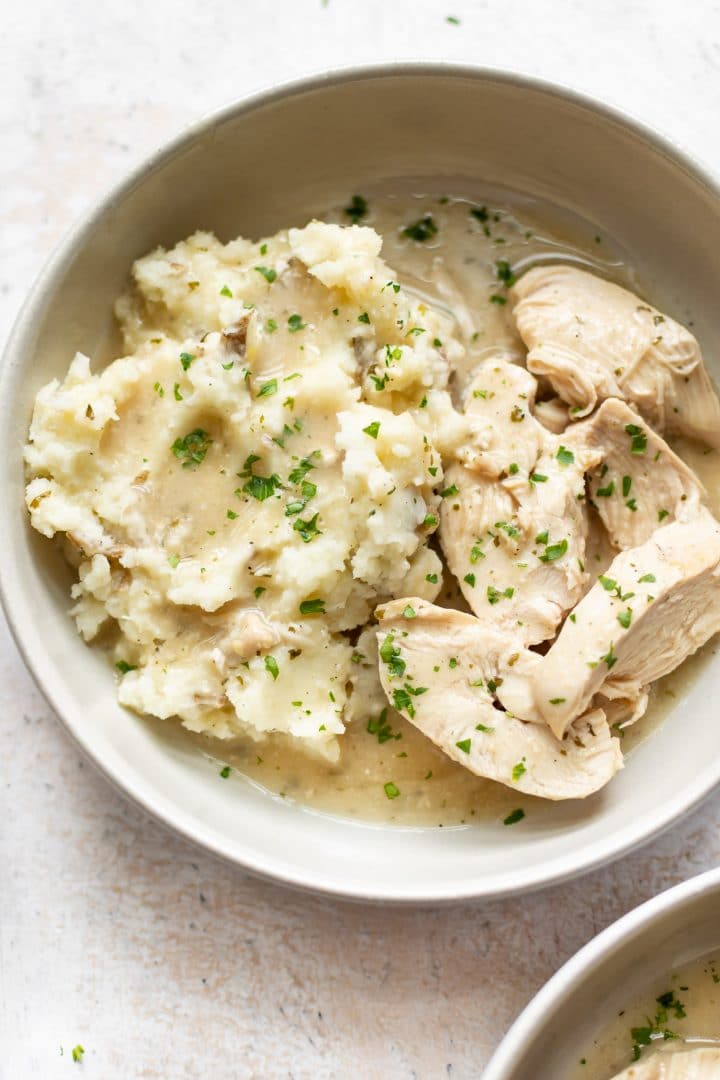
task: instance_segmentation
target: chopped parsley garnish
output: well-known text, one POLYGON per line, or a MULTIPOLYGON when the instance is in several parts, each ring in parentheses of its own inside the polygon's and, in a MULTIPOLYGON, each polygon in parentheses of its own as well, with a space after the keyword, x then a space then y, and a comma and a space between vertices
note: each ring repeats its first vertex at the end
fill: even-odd
POLYGON ((548 476, 534 472, 529 475, 529 481, 534 484, 547 482, 548 476))
POLYGON ((485 553, 481 549, 479 545, 483 542, 479 539, 471 549, 470 554, 470 561, 473 565, 480 559, 485 559, 485 553))
POLYGON ((303 322, 301 315, 296 313, 291 315, 288 319, 288 328, 290 332, 297 332, 305 329, 307 324, 303 322))
POLYGON ((362 312, 358 317, 358 322, 370 325, 370 318, 368 312, 362 312))
POLYGON ((631 438, 631 453, 635 455, 641 455, 645 453, 647 449, 647 435, 642 428, 634 424, 629 424, 624 426, 626 432, 631 438))
POLYGON ((595 493, 597 497, 609 497, 613 495, 615 490, 615 483, 612 479, 609 484, 601 488, 599 487, 597 488, 595 493))
POLYGON ((524 411, 516 404, 511 411, 510 416, 511 422, 518 423, 523 421, 525 417, 524 411))
POLYGON ((633 612, 629 606, 626 610, 617 615, 617 619, 620 625, 625 629, 629 628, 631 624, 633 612))
POLYGON ((254 595, 257 600, 266 590, 266 587, 261 586, 257 586, 254 590, 254 595))
POLYGON ((227 297, 232 297, 233 295, 231 289, 227 285, 223 285, 223 286, 220 290, 220 295, 227 297))
POLYGON ((132 671, 137 670, 137 666, 129 664, 125 660, 121 660, 115 663, 115 667, 120 673, 124 675, 132 671))
POLYGON ((180 352, 180 361, 184 371, 187 371, 196 357, 195 355, 185 352, 180 352))
POLYGON ((507 287, 512 286, 517 280, 516 276, 512 270, 510 263, 506 260, 498 260, 496 263, 496 274, 498 279, 507 287))
POLYGON ((318 598, 313 598, 301 602, 299 606, 299 610, 302 615, 325 614, 325 600, 318 598))
POLYGON ((220 770, 219 775, 223 778, 227 778, 230 776, 231 770, 230 766, 226 765, 220 770))
POLYGON ((394 644, 394 635, 388 634, 379 649, 380 659, 388 666, 390 677, 402 677, 406 669, 406 663, 401 657, 401 651, 399 647, 394 644))
POLYGON ((380 717, 368 719, 367 729, 368 733, 377 737, 379 743, 382 744, 391 739, 398 740, 402 737, 401 733, 395 733, 390 725, 387 721, 387 708, 383 708, 379 716, 380 717))
POLYGON ((262 266, 257 266, 253 268, 264 277, 268 284, 272 284, 277 278, 277 273, 275 269, 262 266))
POLYGON ((208 433, 201 428, 197 428, 190 432, 182 438, 177 438, 171 447, 172 454, 183 462, 183 468, 191 468, 203 462, 212 440, 208 433))
POLYGON ((306 521, 302 519, 296 520, 293 525, 293 530, 299 533, 304 543, 308 543, 318 536, 323 535, 317 526, 317 521, 320 513, 316 513, 310 520, 306 521))
POLYGON ((622 479, 622 491, 623 497, 627 497, 630 492, 632 484, 632 476, 625 475, 622 479))
POLYGON ((405 236, 417 242, 425 242, 438 233, 438 228, 431 215, 427 215, 414 223, 403 228, 401 233, 405 236))
POLYGON ((557 697, 549 699, 549 703, 553 705, 558 705, 566 702, 566 698, 562 697, 557 697))
POLYGON ((451 25, 457 26, 461 25, 461 20, 457 16, 447 15, 445 22, 451 25))
POLYGON ((464 576, 464 582, 471 586, 471 587, 475 587, 476 583, 476 577, 474 573, 469 573, 464 576))
POLYGON ((404 608, 402 614, 403 618, 409 619, 413 619, 416 617, 416 613, 412 606, 408 605, 404 608))
POLYGON ((434 584, 438 583, 438 575, 434 573, 426 574, 425 580, 430 583, 434 584))
POLYGON ((85 1051, 81 1044, 77 1044, 71 1051, 72 1060, 75 1062, 82 1062, 85 1051))
POLYGON ((519 472, 519 467, 517 463, 510 463, 508 470, 509 475, 515 475, 519 472))
POLYGON ((471 738, 466 738, 455 743, 456 747, 466 754, 470 754, 471 744, 471 738))
POLYGON ((180 384, 176 382, 173 387, 173 391, 174 397, 176 401, 180 401, 184 400, 184 398, 180 391, 180 384))
POLYGON ((616 580, 610 578, 603 575, 599 575, 598 580, 599 582, 605 590, 610 592, 615 590, 618 588, 616 580))
POLYGON ((525 813, 522 807, 514 810, 504 819, 503 823, 505 826, 509 826, 519 822, 525 817, 525 813))
POLYGON ((547 545, 549 542, 549 533, 547 529, 542 532, 537 534, 535 538, 535 543, 547 545))
POLYGON ((271 655, 266 655, 265 658, 264 663, 266 671, 272 676, 273 681, 277 680, 279 673, 279 668, 276 659, 271 655))
POLYGON ((266 477, 254 474, 251 474, 241 490, 259 501, 263 501, 273 495, 277 488, 281 487, 281 483, 280 479, 276 474, 266 477))
POLYGON ((377 439, 380 428, 380 422, 374 421, 361 430, 373 439, 377 439))
POLYGON ((384 784, 384 790, 386 795, 388 799, 392 799, 396 798, 400 795, 400 791, 393 781, 389 781, 384 784))
POLYGON ((278 388, 277 379, 274 378, 262 384, 258 392, 258 397, 264 397, 274 395, 277 391, 278 388))
POLYGON ((288 480, 290 483, 297 484, 305 477, 307 473, 315 467, 313 463, 307 458, 303 458, 295 468, 289 473, 288 480))
POLYGON ((546 563, 556 561, 565 555, 568 549, 568 541, 564 537, 561 541, 547 546, 545 552, 539 556, 539 560, 546 563))
POLYGON ((422 524, 427 527, 431 527, 437 524, 437 517, 432 514, 427 514, 424 519, 422 524))
POLYGON ((509 587, 502 591, 492 586, 487 586, 487 601, 492 605, 497 604, 501 599, 506 598, 511 599, 514 593, 514 589, 509 587))
POLYGON ((479 723, 475 726, 475 730, 480 732, 489 734, 490 733, 494 733, 495 729, 496 728, 485 725, 481 723, 479 723))
POLYGON ((406 684, 405 688, 397 688, 393 690, 393 705, 399 712, 406 711, 411 719, 415 716, 415 709, 411 697, 411 693, 416 693, 406 684))
POLYGON ((350 218, 353 224, 357 224, 361 219, 367 215, 368 211, 368 205, 366 199, 359 195, 353 195, 349 205, 344 209, 344 213, 350 218))
POLYGON ((561 445, 557 451, 556 458, 561 466, 567 466, 574 463, 575 457, 573 452, 562 445, 561 445))
POLYGON ((265 328, 268 333, 274 333, 278 329, 278 325, 275 319, 269 318, 265 324, 265 328))
POLYGON ((648 573, 639 578, 639 583, 652 583, 656 582, 656 577, 653 573, 648 573))
POLYGON ((522 760, 514 765, 512 771, 512 778, 513 782, 517 782, 527 771, 524 757, 522 760))
POLYGON ((167 560, 169 565, 174 569, 178 566, 180 561, 180 557, 176 554, 169 555, 167 560))
POLYGON ((611 643, 610 647, 607 653, 599 659, 605 662, 608 669, 611 669, 617 661, 617 657, 614 653, 614 643, 611 643))
POLYGON ((442 498, 446 498, 458 494, 459 490, 454 483, 439 493, 442 498))
POLYGON ((666 509, 660 509, 658 512, 658 521, 659 523, 663 521, 665 517, 669 516, 669 511, 666 509))
POLYGON ((519 530, 511 523, 500 521, 494 523, 494 527, 506 533, 509 538, 514 538, 519 536, 519 530))
POLYGON ((503 306, 507 304, 507 297, 496 294, 491 294, 489 298, 490 302, 498 305, 503 306))

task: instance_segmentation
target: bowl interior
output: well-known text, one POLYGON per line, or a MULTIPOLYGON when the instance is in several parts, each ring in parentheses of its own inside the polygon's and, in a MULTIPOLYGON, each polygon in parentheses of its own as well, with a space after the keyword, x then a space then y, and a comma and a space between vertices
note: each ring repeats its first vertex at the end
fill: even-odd
POLYGON ((577 954, 542 992, 512 1028, 485 1072, 485 1080, 561 1080, 573 1071, 580 1060, 621 1010, 631 1008, 636 999, 675 969, 720 948, 720 872, 713 871, 667 892, 619 921, 577 954))
POLYGON ((719 376, 720 325, 716 315, 720 283, 720 201, 714 187, 663 145, 600 109, 539 85, 463 69, 419 68, 344 74, 269 94, 203 122, 131 177, 64 245, 41 280, 16 328, 2 373, 0 459, 6 495, 0 510, 4 539, 0 576, 6 608, 26 661, 68 727, 109 776, 152 812, 200 843, 250 868, 305 886, 364 898, 437 900, 504 893, 533 886, 590 867, 645 839, 703 796, 720 779, 720 726, 715 723, 713 701, 719 677, 714 664, 706 662, 660 728, 630 756, 626 767, 605 792, 582 804, 555 806, 509 830, 499 821, 458 829, 381 829, 306 811, 270 796, 238 777, 218 783, 216 767, 178 736, 118 708, 106 662, 81 643, 68 616, 68 574, 52 547, 32 534, 21 510, 23 484, 21 454, 34 395, 41 385, 64 372, 77 348, 102 363, 117 349, 111 311, 133 259, 159 244, 170 244, 202 226, 226 240, 242 233, 253 238, 296 223, 357 191, 388 181, 472 197, 499 186, 554 202, 594 223, 625 246, 644 280, 675 316, 692 322, 715 376, 719 376))

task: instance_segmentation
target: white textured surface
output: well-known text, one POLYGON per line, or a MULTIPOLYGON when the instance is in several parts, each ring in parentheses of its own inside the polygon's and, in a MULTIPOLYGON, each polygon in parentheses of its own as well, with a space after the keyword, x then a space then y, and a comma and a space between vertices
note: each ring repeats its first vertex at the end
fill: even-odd
MULTIPOLYGON (((475 1077, 520 1007, 571 953, 610 921, 655 892, 716 863, 720 855, 720 796, 639 854, 571 885, 525 899, 439 911, 387 911, 323 902, 251 880, 167 835, 119 796, 77 754, 33 686, 3 629, 0 692, 0 1077, 192 1078, 271 1077, 475 1077), (73 1064, 69 1049, 79 1041, 87 1049, 83 1065, 73 1064)), ((447 0, 237 0, 221 3, 181 0, 126 0, 121 4, 35 2, 3 11, 4 45, 0 79, 0 214, 0 317, 5 330, 47 254, 70 224, 110 183, 192 118, 256 87, 308 72, 362 61, 425 57, 462 60, 534 73, 569 83, 632 111, 720 170, 720 4, 700 0, 447 0)))

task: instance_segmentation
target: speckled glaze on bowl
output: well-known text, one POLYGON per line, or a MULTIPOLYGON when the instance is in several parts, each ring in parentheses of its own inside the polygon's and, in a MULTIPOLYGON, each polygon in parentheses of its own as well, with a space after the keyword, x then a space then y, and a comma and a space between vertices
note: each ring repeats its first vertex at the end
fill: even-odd
POLYGON ((643 993, 654 980, 720 947, 720 869, 714 869, 668 890, 627 914, 588 943, 555 974, 516 1020, 483 1073, 483 1080, 563 1080, 587 1052, 593 1041, 617 1015, 643 993))
POLYGON ((626 768, 603 793, 579 805, 555 805, 509 829, 495 820, 457 829, 407 829, 373 826, 314 813, 267 794, 238 776, 218 783, 216 766, 179 736, 119 708, 106 660, 81 642, 68 615, 68 573, 55 549, 31 531, 23 508, 22 450, 34 395, 49 378, 63 375, 76 349, 106 361, 116 345, 111 305, 124 285, 132 260, 160 243, 170 244, 202 226, 227 240, 240 233, 256 237, 305 220, 310 214, 386 180, 475 198, 498 185, 562 205, 619 240, 663 304, 679 318, 690 318, 710 360, 720 355, 720 259, 720 199, 716 184, 678 150, 634 121, 567 90, 513 75, 447 65, 413 64, 342 71, 308 79, 247 98, 194 125, 132 173, 65 240, 39 279, 11 334, 0 376, 0 468, 2 472, 0 583, 5 611, 27 665, 75 741, 119 788, 159 820, 194 842, 247 870, 294 886, 359 900, 436 903, 522 892, 587 871, 649 839, 699 802, 720 781, 720 728, 713 715, 720 677, 716 664, 707 663, 661 727, 630 756, 626 768))

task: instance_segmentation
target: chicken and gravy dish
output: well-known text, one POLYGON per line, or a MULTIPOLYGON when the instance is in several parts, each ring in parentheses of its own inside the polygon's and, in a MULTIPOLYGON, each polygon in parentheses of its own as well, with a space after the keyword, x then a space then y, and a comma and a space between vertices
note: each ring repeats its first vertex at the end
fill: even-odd
POLYGON ((641 999, 620 1010, 577 1064, 572 1074, 572 1080, 713 1080, 720 1076, 720 965, 717 955, 710 955, 687 964, 647 989, 641 999))
POLYGON ((181 724, 225 761, 284 795, 340 811, 363 790, 368 817, 405 803, 408 820, 467 820, 483 783, 550 800, 581 799, 603 788, 623 766, 623 736, 647 711, 656 685, 720 629, 720 526, 711 509, 715 492, 703 483, 720 442, 720 408, 694 334, 633 290, 624 267, 599 236, 574 245, 523 212, 447 199, 356 196, 336 214, 255 242, 241 238, 226 244, 204 232, 139 259, 116 309, 125 353, 98 371, 83 354, 37 395, 26 451, 28 511, 35 529, 59 540, 77 573, 71 613, 83 638, 107 649, 117 672, 119 702, 142 714, 181 724))

